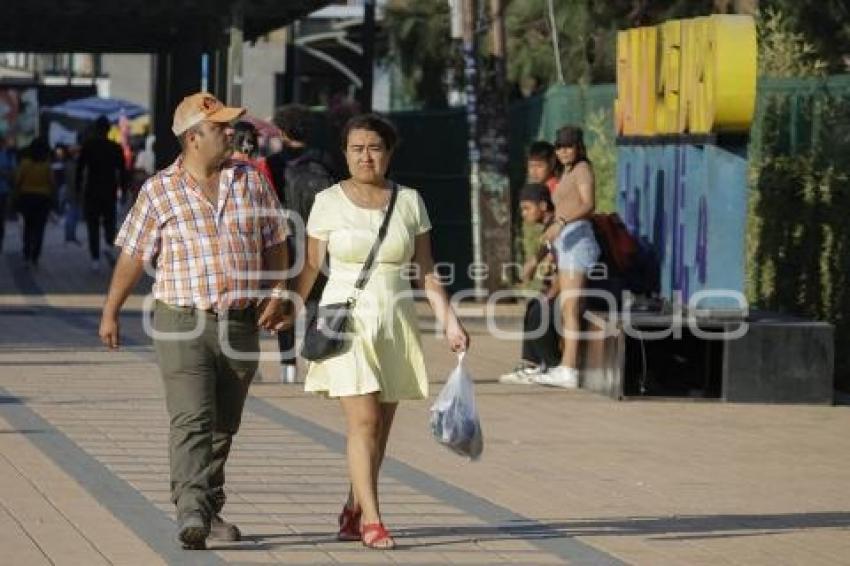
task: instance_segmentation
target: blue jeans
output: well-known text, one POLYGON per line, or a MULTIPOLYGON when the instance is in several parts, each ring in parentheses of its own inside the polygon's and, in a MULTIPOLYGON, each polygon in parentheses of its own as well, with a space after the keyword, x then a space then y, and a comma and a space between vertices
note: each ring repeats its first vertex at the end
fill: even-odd
POLYGON ((71 200, 67 200, 65 207, 64 223, 65 241, 68 242, 77 240, 76 235, 76 230, 80 214, 79 206, 71 200))

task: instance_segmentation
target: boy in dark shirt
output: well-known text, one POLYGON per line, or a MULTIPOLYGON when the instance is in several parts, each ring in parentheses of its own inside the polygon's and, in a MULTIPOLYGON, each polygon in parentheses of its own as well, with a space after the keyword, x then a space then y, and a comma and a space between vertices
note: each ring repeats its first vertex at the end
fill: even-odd
POLYGON ((530 183, 521 189, 519 201, 520 212, 525 227, 537 229, 524 231, 523 248, 525 259, 522 273, 523 287, 538 293, 528 300, 523 326, 523 342, 521 359, 514 371, 503 375, 499 378, 500 383, 523 384, 535 383, 533 377, 560 363, 560 342, 555 323, 555 302, 557 295, 557 280, 555 276, 555 264, 548 246, 542 238, 542 234, 554 218, 554 210, 548 188, 540 183, 530 183))
MULTIPOLYGON (((278 109, 274 118, 275 124, 280 128, 284 147, 281 151, 268 156, 265 161, 273 186, 284 209, 301 217, 300 230, 293 225, 292 236, 288 241, 290 261, 307 253, 303 227, 306 225, 316 194, 336 183, 336 177, 329 157, 322 151, 309 145, 312 118, 307 107, 291 103, 278 109)), ((281 355, 281 382, 293 384, 297 379, 294 327, 277 332, 279 348, 281 355)), ((322 273, 311 291, 308 302, 319 301, 326 279, 322 273)))

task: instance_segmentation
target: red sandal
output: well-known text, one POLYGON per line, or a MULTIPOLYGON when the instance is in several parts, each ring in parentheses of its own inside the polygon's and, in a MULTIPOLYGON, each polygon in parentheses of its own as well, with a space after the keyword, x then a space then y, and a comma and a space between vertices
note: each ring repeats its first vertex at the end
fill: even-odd
POLYGON ((359 507, 350 507, 347 503, 343 508, 338 518, 339 528, 337 539, 341 541, 358 541, 362 538, 359 525, 362 511, 359 507))
POLYGON ((362 534, 362 541, 365 546, 372 549, 387 550, 392 550, 395 546, 395 542, 388 531, 382 523, 378 522, 376 523, 362 524, 360 529, 362 534), (389 541, 388 545, 382 545, 380 544, 389 541))

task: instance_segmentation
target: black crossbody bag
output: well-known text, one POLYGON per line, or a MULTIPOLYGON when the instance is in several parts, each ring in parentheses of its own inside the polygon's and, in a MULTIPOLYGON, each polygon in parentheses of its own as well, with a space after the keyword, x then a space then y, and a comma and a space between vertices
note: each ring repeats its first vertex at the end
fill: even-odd
POLYGON ((394 182, 387 211, 375 241, 364 263, 355 285, 355 292, 344 302, 319 306, 314 303, 308 306, 306 325, 301 354, 303 358, 315 362, 327 359, 343 352, 348 344, 348 327, 352 312, 357 300, 357 294, 365 288, 371 274, 373 264, 387 231, 394 209, 398 190, 394 182))

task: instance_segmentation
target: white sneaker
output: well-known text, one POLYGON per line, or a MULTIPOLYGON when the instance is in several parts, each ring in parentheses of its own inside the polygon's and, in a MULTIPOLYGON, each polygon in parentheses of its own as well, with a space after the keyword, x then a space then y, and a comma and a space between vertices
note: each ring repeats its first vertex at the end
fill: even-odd
POLYGON ((559 387, 567 389, 574 389, 578 388, 578 370, 574 368, 559 365, 545 373, 538 374, 535 378, 535 383, 548 386, 559 387))
POLYGON ((291 364, 283 364, 281 367, 281 383, 295 383, 297 380, 297 369, 295 365, 291 364))
POLYGON ((540 367, 526 364, 520 364, 514 371, 504 374, 499 377, 499 382, 505 384, 518 384, 529 385, 534 383, 536 377, 542 373, 540 367))

